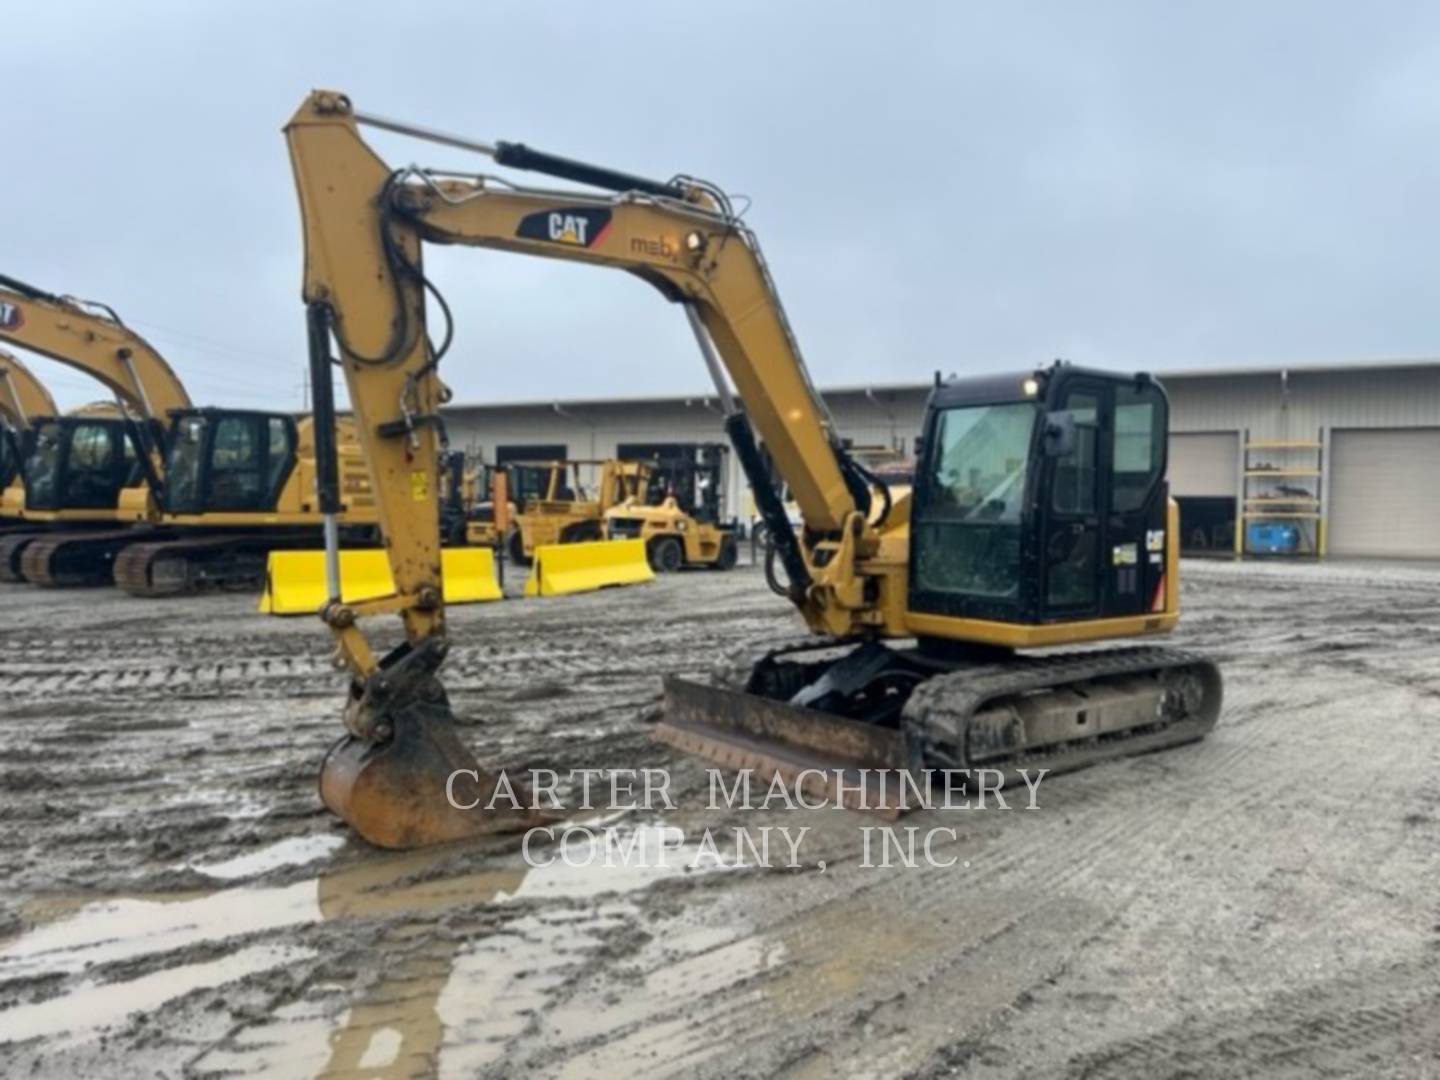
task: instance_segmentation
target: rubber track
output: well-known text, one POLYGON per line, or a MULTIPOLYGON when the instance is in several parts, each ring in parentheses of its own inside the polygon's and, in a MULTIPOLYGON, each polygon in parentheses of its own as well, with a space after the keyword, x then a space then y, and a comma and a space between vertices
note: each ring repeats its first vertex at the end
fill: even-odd
POLYGON ((0 536, 0 582, 23 583, 25 579, 19 572, 19 560, 15 552, 48 533, 29 531, 17 531, 0 536), (15 570, 10 569, 13 565, 15 570))
MULTIPOLYGON (((43 587, 58 587, 80 583, 78 581, 58 578, 55 568, 55 560, 68 544, 104 544, 114 540, 122 541, 137 536, 136 529, 121 529, 45 534, 33 540, 20 555, 21 572, 25 581, 43 587)), ((93 575, 86 573, 81 575, 88 581, 93 575)), ((102 578, 109 578, 109 566, 102 578)), ((87 571, 91 564, 86 562, 87 571)))
MULTIPOLYGON (((999 699, 1116 676, 1212 663, 1199 654, 1152 647, 1138 647, 1034 657, 1022 656, 1000 663, 975 665, 929 679, 916 688, 903 711, 903 723, 926 747, 952 744, 948 731, 967 732, 970 719, 986 705, 999 699)), ((1201 738, 1212 727, 1181 721, 1151 725, 1133 732, 1065 743, 1060 750, 1035 750, 1000 761, 987 761, 985 766, 1013 768, 1033 762, 1057 772, 1172 744, 1152 736, 1182 735, 1178 742, 1201 738), (1185 727, 1184 733, 1170 730, 1185 727)), ((962 758, 969 747, 960 747, 962 758)))
MULTIPOLYGON (((196 591, 196 587, 192 584, 184 588, 156 588, 151 577, 151 568, 158 559, 179 555, 187 559, 195 555, 223 550, 228 547, 243 545, 247 539, 254 541, 259 538, 244 538, 233 536, 212 536, 149 542, 129 545, 120 552, 114 563, 114 582, 130 595, 147 598, 170 596, 196 591)), ((230 582, 213 582, 211 587, 226 588, 230 582)), ((244 584, 251 583, 248 576, 244 584)))

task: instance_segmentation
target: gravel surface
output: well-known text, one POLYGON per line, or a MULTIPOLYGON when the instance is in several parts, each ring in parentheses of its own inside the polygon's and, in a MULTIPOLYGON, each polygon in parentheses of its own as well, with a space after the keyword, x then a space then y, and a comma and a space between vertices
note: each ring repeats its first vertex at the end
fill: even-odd
POLYGON ((686 845, 663 866, 527 865, 514 839, 420 853, 382 853, 351 838, 318 804, 314 774, 339 725, 343 685, 318 622, 255 616, 253 597, 230 595, 145 603, 109 590, 0 592, 0 866, 0 1076, 827 1076, 1440 1076, 1440 567, 1186 563, 1182 628, 1170 642, 1216 657, 1226 676, 1226 709, 1206 742, 1043 781, 1035 809, 925 811, 899 823, 932 840, 934 865, 862 866, 867 818, 842 811, 709 809, 705 768, 650 740, 664 674, 705 673, 734 645, 799 636, 799 623, 752 570, 684 574, 605 594, 454 609, 446 685, 479 759, 510 768, 668 768, 676 809, 578 812, 570 819, 658 849, 662 838, 686 845), (796 867, 735 865, 732 829, 808 828, 796 867), (694 858, 708 827, 728 865, 694 858))

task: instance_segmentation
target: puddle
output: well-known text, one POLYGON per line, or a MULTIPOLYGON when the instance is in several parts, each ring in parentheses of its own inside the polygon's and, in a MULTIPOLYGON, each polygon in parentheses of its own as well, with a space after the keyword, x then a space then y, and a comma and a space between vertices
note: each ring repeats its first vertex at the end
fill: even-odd
MULTIPOLYGON (((678 845, 679 829, 643 825, 624 834, 633 846, 630 865, 605 865, 606 850, 593 842, 573 844, 563 860, 558 846, 535 851, 553 862, 532 868, 517 860, 498 868, 407 884, 406 879, 422 874, 455 852, 427 851, 375 858, 287 886, 116 899, 85 905, 0 946, 0 981, 54 973, 76 974, 90 967, 260 932, 273 932, 343 917, 381 917, 519 900, 580 900, 633 892, 687 873, 711 873, 724 867, 688 870, 696 849, 678 845)), ((574 951, 566 942, 584 942, 620 915, 553 911, 553 921, 535 921, 528 931, 536 941, 523 947, 499 934, 466 952, 485 959, 459 962, 454 942, 428 978, 435 986, 421 994, 427 1016, 436 1012, 435 999, 456 968, 467 972, 457 983, 463 1003, 437 1031, 476 1015, 496 1016, 496 979, 510 980, 506 1009, 539 990, 545 957, 565 957, 574 951), (526 956, 518 968, 505 957, 526 956)), ((128 982, 104 985, 88 983, 55 999, 7 1011, 4 1040, 18 1038, 8 1021, 35 1009, 34 1032, 93 1031, 110 1022, 104 1002, 112 998, 127 1011, 143 1010, 163 985, 175 995, 213 979, 235 979, 274 954, 250 948, 209 964, 184 965, 128 982)), ((323 837, 280 843, 206 870, 216 876, 256 872, 256 865, 318 858, 343 839, 323 837)), ((352 1025, 373 1035, 361 1011, 352 1025)), ((364 1050, 353 1059, 354 1069, 370 1050, 373 1039, 367 1037, 364 1050)))
MULTIPOLYGON (((249 888, 101 901, 0 946, 0 980, 46 972, 76 972, 88 966, 240 935, 349 916, 380 916, 469 904, 527 899, 575 899, 640 889, 685 874, 694 849, 671 848, 665 864, 603 865, 569 865, 553 851, 554 863, 532 869, 519 862, 507 868, 468 873, 409 885, 395 884, 432 866, 451 853, 427 851, 373 859, 288 886, 249 888)), ((641 858, 656 858, 660 844, 679 832, 668 827, 654 826, 633 829, 641 858)), ((588 850, 577 844, 570 852, 571 863, 583 863, 588 850)), ((602 855, 590 849, 588 855, 597 859, 602 855)))
MULTIPOLYGON (((604 932, 638 921, 641 912, 627 901, 615 900, 584 912, 547 912, 515 919, 500 932, 467 941, 430 940, 385 980, 344 1009, 331 998, 332 1018, 327 1024, 320 1014, 324 1001, 299 1004, 241 1032, 193 1063, 197 1072, 235 1071, 269 1080, 435 1077, 468 1080, 475 1077, 519 1075, 525 1062, 515 1048, 539 1045, 563 1047, 640 1022, 657 1012, 690 1007, 773 964, 775 954, 753 939, 683 961, 633 985, 627 982, 616 999, 613 979, 599 979, 599 986, 559 1006, 568 985, 584 978, 584 965, 600 946, 604 932)), ((647 1025, 591 1054, 582 1054, 566 1064, 567 1076, 630 1075, 638 1066, 631 1056, 638 1041, 652 1050, 655 1040, 647 1025)), ((696 1060, 694 1047, 681 1041, 685 1024, 676 1024, 676 1041, 664 1047, 669 1062, 696 1060)))
POLYGON ((13 1007, 4 1011, 4 1026, 0 1036, 0 1044, 74 1032, 71 1041, 79 1041, 88 1031, 116 1024, 132 1014, 151 1010, 172 999, 201 988, 213 988, 262 971, 314 957, 313 950, 272 946, 253 946, 215 960, 168 968, 133 980, 107 984, 86 983, 64 995, 38 1003, 13 1007))
POLYGON ((191 868, 203 874, 221 880, 232 880, 259 875, 284 866, 305 864, 332 854, 346 844, 345 838, 336 835, 317 834, 292 837, 222 862, 210 864, 193 864, 191 868))
POLYGON ((740 929, 708 926, 667 934, 664 942, 637 948, 633 956, 599 957, 606 932, 641 922, 645 915, 627 899, 618 898, 584 910, 548 910, 508 922, 502 931, 465 941, 431 939, 388 978, 344 1009, 331 997, 332 1020, 324 1022, 321 1001, 301 1003, 237 1034, 226 1046, 208 1052, 194 1064, 198 1072, 231 1070, 271 1080, 437 1077, 457 1080, 527 1074, 568 1077, 675 1075, 725 1050, 724 1039, 698 1040, 689 1016, 723 1000, 726 1008, 765 1007, 769 988, 750 981, 778 967, 787 957, 785 943, 757 938, 740 929), (541 1045, 555 1060, 536 1070, 525 1054, 541 1045), (596 977, 587 970, 598 958, 606 970, 596 977))

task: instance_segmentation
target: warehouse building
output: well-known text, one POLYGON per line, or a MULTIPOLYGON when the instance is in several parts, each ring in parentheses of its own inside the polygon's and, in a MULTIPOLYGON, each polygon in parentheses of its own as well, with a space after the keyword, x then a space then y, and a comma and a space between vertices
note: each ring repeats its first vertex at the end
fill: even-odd
MULTIPOLYGON (((1162 373, 1172 406, 1169 478, 1182 509, 1182 546, 1191 554, 1286 554, 1392 558, 1440 558, 1440 361, 1416 361, 1253 369, 1188 370, 1162 373)), ((719 404, 712 394, 452 405, 445 414, 452 444, 490 463, 536 459, 682 456, 701 444, 724 441, 719 404)), ((828 388, 822 391, 841 434, 858 447, 890 449, 903 456, 912 455, 930 385, 908 383, 828 388)), ((729 513, 743 518, 750 510, 738 464, 729 456, 725 496, 729 513)))

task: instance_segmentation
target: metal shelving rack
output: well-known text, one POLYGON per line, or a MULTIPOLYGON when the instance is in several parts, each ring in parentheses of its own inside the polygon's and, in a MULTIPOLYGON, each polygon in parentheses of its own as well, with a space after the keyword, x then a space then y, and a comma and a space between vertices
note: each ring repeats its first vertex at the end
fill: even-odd
POLYGON ((1326 520, 1323 505, 1325 454, 1322 431, 1315 441, 1277 440, 1251 440, 1247 430, 1243 450, 1243 508, 1235 542, 1237 555, 1264 554, 1268 556, 1324 558, 1326 543, 1326 520), (1296 527, 1299 540, 1295 551, 1285 553, 1251 552, 1248 536, 1250 523, 1273 522, 1296 527))

